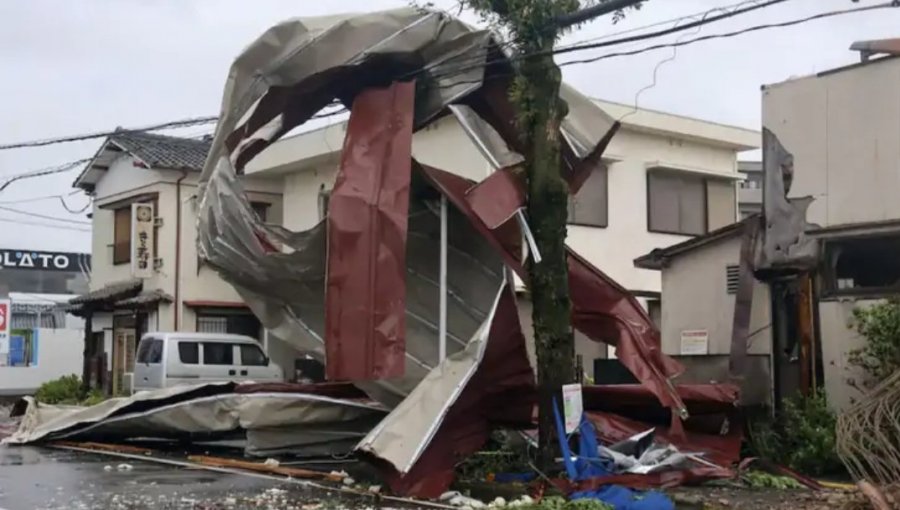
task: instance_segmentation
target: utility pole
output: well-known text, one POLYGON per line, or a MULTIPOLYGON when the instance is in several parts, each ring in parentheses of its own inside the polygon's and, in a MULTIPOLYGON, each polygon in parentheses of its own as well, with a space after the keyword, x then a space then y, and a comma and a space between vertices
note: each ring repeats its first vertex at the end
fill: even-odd
POLYGON ((528 221, 541 257, 540 261, 530 258, 528 264, 528 282, 533 308, 532 314, 537 361, 539 404, 539 464, 545 468, 552 466, 558 448, 556 439, 553 408, 554 398, 561 406, 561 386, 575 382, 575 355, 568 281, 567 256, 565 241, 569 190, 561 172, 559 127, 568 110, 567 104, 559 98, 561 73, 553 58, 553 49, 556 41, 564 30, 593 18, 637 6, 640 2, 636 0, 606 0, 579 11, 580 3, 569 0, 464 0, 465 5, 495 21, 509 31, 519 56, 509 98, 517 110, 517 125, 524 147, 528 221))

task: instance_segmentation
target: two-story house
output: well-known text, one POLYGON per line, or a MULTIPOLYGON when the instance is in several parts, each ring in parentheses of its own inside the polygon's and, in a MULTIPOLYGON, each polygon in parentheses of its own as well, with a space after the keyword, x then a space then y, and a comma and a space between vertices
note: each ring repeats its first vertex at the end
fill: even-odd
MULTIPOLYGON (((623 119, 623 126, 605 152, 605 165, 594 172, 570 204, 568 244, 638 297, 653 317, 660 317, 660 273, 633 267, 632 259, 654 248, 670 245, 733 223, 737 217, 736 182, 742 178, 737 169, 737 153, 757 148, 760 136, 755 131, 588 98, 567 87, 570 105, 588 110, 582 120, 608 126, 611 119, 623 119)), ((296 232, 310 228, 324 217, 329 192, 334 182, 347 123, 339 123, 280 140, 248 163, 247 175, 283 180, 285 227, 296 232)), ((424 164, 452 171, 479 182, 495 170, 471 140, 454 116, 447 116, 413 135, 413 156, 424 164)), ((582 357, 586 375, 594 376, 594 361, 609 357, 607 347, 578 336, 576 351, 582 357)), ((527 333, 531 331, 531 313, 527 293, 521 293, 522 326, 527 333)))
MULTIPOLYGON (((815 241, 813 263, 792 273, 758 274, 753 284, 751 309, 745 345, 749 359, 743 398, 778 405, 783 397, 817 387, 825 388, 831 407, 846 408, 859 393, 855 384, 864 376, 849 361, 849 352, 864 345, 865 340, 854 328, 853 309, 900 295, 900 202, 895 198, 900 185, 900 54, 895 40, 854 43, 864 54, 860 62, 762 87, 762 124, 769 133, 762 152, 773 161, 747 169, 748 179, 768 184, 780 180, 790 187, 786 197, 796 203, 808 201, 803 229, 793 235, 815 241)), ((733 326, 744 225, 761 219, 751 216, 740 223, 723 228, 696 239, 647 254, 634 261, 638 267, 662 271, 664 308, 662 330, 664 351, 682 354, 696 381, 728 378, 727 360, 732 351, 733 326), (705 342, 702 349, 690 349, 690 335, 701 331, 705 342)), ((768 213, 767 203, 776 203, 778 188, 755 185, 765 230, 783 216, 768 213)))
MULTIPOLYGON (((89 292, 70 301, 76 312, 86 319, 88 359, 94 362, 104 358, 113 392, 124 390, 123 376, 133 369, 136 341, 146 331, 184 331, 240 333, 263 339, 264 335, 259 323, 231 286, 199 261, 196 246, 196 215, 194 211, 197 183, 210 143, 210 139, 192 139, 124 131, 110 136, 74 182, 74 186, 84 191, 93 198, 92 221, 92 267, 89 292)), ((267 222, 280 223, 282 214, 281 180, 254 177, 243 180, 258 215, 267 222)))

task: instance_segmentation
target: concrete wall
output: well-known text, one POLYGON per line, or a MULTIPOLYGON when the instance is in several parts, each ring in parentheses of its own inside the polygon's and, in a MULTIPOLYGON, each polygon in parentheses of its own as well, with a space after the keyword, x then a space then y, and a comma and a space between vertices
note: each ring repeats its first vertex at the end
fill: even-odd
POLYGON ((866 374, 848 363, 848 352, 865 346, 865 339, 854 329, 853 310, 858 307, 867 307, 879 301, 875 300, 842 299, 838 300, 821 301, 819 305, 820 313, 820 325, 822 332, 822 362, 824 370, 824 382, 830 405, 840 410, 850 405, 854 399, 861 396, 860 392, 848 384, 849 379, 861 384, 866 374))
POLYGON ((787 150, 794 154, 794 180, 789 197, 812 196, 815 200, 809 210, 808 221, 825 226, 896 219, 900 218, 900 204, 895 195, 900 183, 900 91, 900 59, 888 59, 825 74, 798 79, 764 87, 762 95, 763 125, 775 133, 787 150))
POLYGON ((0 395, 30 395, 43 383, 66 375, 80 374, 82 369, 83 331, 71 329, 46 329, 42 328, 37 330, 38 359, 36 365, 27 367, 0 367, 0 395))

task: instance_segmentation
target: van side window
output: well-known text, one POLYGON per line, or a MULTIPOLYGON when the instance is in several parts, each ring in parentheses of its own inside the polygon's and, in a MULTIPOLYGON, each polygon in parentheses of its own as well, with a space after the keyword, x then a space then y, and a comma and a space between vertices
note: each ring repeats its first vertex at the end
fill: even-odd
POLYGON ((268 361, 265 355, 258 345, 242 344, 240 345, 241 357, 241 364, 244 366, 268 366, 268 361))
POLYGON ((203 342, 203 354, 204 364, 209 365, 231 365, 234 363, 233 356, 233 348, 234 344, 230 343, 225 343, 203 342))
POLYGON ((163 342, 159 339, 147 339, 140 344, 139 351, 137 354, 137 363, 143 363, 158 364, 162 361, 163 342))
POLYGON ((199 345, 195 342, 179 342, 178 345, 179 357, 182 364, 199 364, 199 345))

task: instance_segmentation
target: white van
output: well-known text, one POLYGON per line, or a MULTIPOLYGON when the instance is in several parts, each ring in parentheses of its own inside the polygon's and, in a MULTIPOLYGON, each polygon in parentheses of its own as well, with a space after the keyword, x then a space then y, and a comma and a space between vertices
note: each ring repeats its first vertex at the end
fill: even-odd
POLYGON ((256 340, 248 336, 216 333, 156 332, 143 335, 137 350, 133 379, 134 391, 164 388, 184 384, 197 384, 207 382, 236 381, 283 382, 283 371, 269 360, 256 340))

